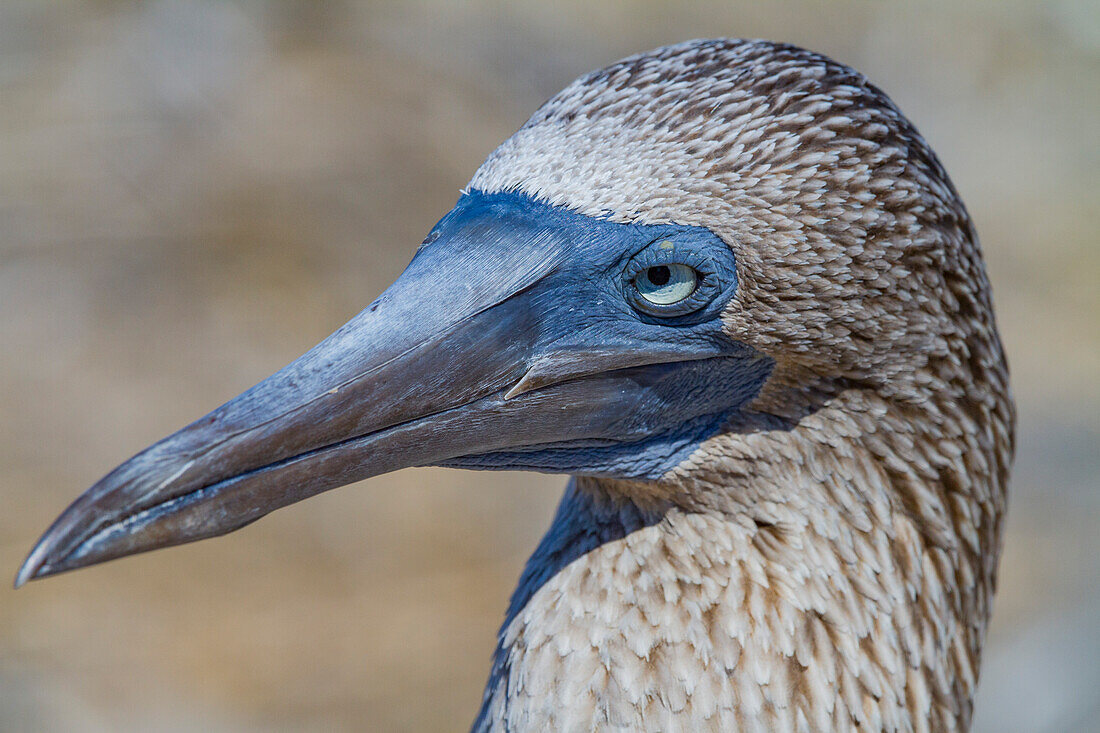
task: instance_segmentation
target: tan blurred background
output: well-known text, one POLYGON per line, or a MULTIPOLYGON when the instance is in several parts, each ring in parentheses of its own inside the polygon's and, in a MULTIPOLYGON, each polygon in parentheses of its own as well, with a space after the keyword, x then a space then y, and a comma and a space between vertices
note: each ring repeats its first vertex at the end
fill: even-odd
MULTIPOLYGON (((544 100, 577 75, 633 52, 702 35, 765 37, 802 44, 857 67, 886 89, 933 143, 974 215, 983 240, 1020 410, 1019 449, 998 607, 986 654, 976 727, 981 733, 1100 730, 1100 498, 1097 490, 1100 353, 1097 222, 1100 217, 1100 6, 1091 0, 946 3, 873 2, 399 3, 201 1, 47 3, 3 0, 0 11, 0 577, 11 577, 35 538, 68 502, 116 463, 275 370, 356 313, 399 273, 424 233, 451 205, 479 162, 544 100)), ((0 731, 465 730, 476 711, 497 626, 522 563, 546 526, 564 480, 560 477, 411 469, 342 489, 281 512, 226 538, 126 560, 0 594, 0 731)))

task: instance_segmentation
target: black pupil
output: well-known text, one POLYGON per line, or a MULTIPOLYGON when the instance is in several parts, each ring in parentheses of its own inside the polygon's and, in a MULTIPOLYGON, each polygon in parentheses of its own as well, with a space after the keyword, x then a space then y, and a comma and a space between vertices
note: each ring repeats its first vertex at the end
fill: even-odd
POLYGON ((647 273, 647 277, 655 286, 664 286, 670 281, 670 269, 666 266, 656 266, 648 269, 647 273))

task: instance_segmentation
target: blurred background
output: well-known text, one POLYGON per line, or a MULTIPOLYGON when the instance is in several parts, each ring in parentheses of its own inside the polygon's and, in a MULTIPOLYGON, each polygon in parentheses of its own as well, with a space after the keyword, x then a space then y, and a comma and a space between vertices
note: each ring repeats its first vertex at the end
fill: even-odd
MULTIPOLYGON (((986 652, 975 729, 983 733, 1100 730, 1100 427, 1097 222, 1100 209, 1100 5, 1091 0, 948 2, 368 2, 231 2, 227 0, 52 3, 6 0, 0 6, 0 578, 10 578, 38 535, 67 503, 115 464, 281 367, 365 306, 398 274, 432 224, 449 209, 481 160, 541 103, 573 78, 627 54, 698 36, 766 37, 807 46, 861 69, 895 99, 937 149, 978 224, 991 276, 1020 412, 1019 444, 998 605, 986 652)), ((126 560, 0 594, 0 731, 465 730, 476 712, 498 624, 520 567, 547 525, 564 481, 562 477, 412 469, 325 494, 221 539, 126 560)))

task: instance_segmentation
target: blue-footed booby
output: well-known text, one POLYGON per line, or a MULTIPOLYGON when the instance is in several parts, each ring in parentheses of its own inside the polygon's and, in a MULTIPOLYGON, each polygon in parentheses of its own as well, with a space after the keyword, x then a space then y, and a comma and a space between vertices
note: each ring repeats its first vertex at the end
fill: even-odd
POLYGON ((549 531, 526 566, 500 633, 475 731, 706 730, 751 731, 959 731, 968 728, 1001 548, 1015 415, 977 235, 960 198, 932 149, 888 97, 858 72, 813 52, 767 41, 703 40, 659 48, 583 76, 547 102, 481 165, 453 209, 432 229, 401 276, 375 302, 302 357, 239 396, 123 463, 75 501, 38 542, 17 577, 19 583, 123 556, 231 532, 276 509, 329 489, 407 466, 520 469, 571 475, 549 531))

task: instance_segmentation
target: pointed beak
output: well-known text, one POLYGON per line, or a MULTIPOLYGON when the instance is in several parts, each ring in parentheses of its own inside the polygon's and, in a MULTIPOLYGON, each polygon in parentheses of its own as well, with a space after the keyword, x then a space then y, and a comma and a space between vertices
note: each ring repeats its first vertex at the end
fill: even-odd
MULTIPOLYGON (((654 431, 647 419, 627 420, 669 397, 670 366, 714 355, 711 347, 675 351, 652 343, 639 347, 607 334, 586 346, 570 336, 583 330, 585 316, 561 297, 573 277, 564 271, 573 253, 571 239, 538 219, 485 206, 452 212, 418 252, 404 273, 376 302, 300 358, 241 395, 126 461, 84 493, 56 520, 27 557, 15 584, 132 554, 225 534, 274 510, 329 489, 408 466, 478 462, 478 456, 530 455, 541 447, 566 444, 588 446, 643 439, 654 431)), ((540 467, 520 459, 499 459, 483 467, 540 467)), ((564 470, 557 458, 546 470, 564 470)))

